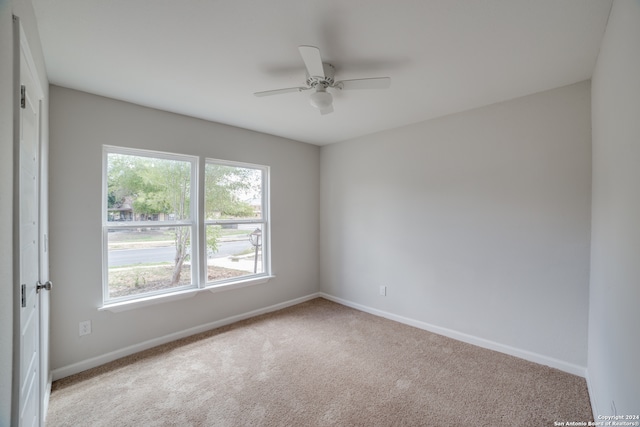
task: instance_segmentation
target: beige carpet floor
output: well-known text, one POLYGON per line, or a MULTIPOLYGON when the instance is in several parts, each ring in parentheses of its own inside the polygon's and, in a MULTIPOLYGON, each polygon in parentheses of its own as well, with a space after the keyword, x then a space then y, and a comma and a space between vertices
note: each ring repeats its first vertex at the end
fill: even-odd
POLYGON ((323 299, 316 299, 302 304, 184 339, 127 357, 88 371, 54 382, 47 420, 47 426, 437 426, 553 426, 555 421, 590 421, 592 416, 585 379, 557 370, 464 343, 352 309, 323 299))

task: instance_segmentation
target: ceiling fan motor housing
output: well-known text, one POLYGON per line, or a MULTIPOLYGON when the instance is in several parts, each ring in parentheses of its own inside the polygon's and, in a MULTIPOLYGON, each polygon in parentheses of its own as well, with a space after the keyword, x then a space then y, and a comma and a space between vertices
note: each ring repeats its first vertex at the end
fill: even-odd
POLYGON ((335 67, 332 65, 327 63, 323 63, 324 76, 310 76, 307 71, 307 79, 306 81, 307 85, 314 89, 318 87, 318 85, 325 88, 334 86, 335 67))

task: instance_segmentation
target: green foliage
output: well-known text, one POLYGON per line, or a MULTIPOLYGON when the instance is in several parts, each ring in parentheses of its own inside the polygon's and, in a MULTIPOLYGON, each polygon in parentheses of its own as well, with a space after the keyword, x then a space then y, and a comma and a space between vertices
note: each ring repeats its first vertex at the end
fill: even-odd
POLYGON ((206 231, 206 237, 207 251, 215 254, 218 250, 218 241, 221 236, 222 232, 222 227, 218 225, 208 225, 206 231))
POLYGON ((107 174, 109 199, 108 204, 110 208, 120 208, 128 205, 133 211, 136 219, 144 219, 150 215, 163 213, 172 216, 176 219, 184 219, 189 217, 191 164, 187 162, 110 153, 107 174))
POLYGON ((116 204, 116 197, 114 193, 113 192, 109 192, 107 198, 108 206, 109 210, 110 208, 114 208, 116 204))
POLYGON ((250 218, 256 216, 250 201, 259 199, 261 194, 261 170, 221 165, 207 164, 205 170, 205 214, 207 218, 250 218))
POLYGON ((108 192, 112 197, 114 201, 114 207, 118 207, 124 204, 126 199, 129 197, 135 198, 144 187, 142 169, 144 169, 143 158, 112 153, 109 154, 108 169, 107 173, 108 177, 108 192))

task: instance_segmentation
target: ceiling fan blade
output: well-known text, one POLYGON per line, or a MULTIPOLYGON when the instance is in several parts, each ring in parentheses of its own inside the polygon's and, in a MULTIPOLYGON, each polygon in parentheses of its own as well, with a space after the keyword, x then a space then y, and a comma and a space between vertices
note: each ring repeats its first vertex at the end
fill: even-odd
POLYGON ((311 89, 307 87, 293 87, 291 88, 287 88, 272 90, 258 92, 254 93, 255 96, 260 97, 275 95, 293 92, 302 92, 300 91, 311 89))
POLYGON ((300 53, 305 64, 309 76, 314 77, 324 77, 324 70, 322 61, 319 49, 316 47, 303 45, 298 47, 300 53))
POLYGON ((321 109, 320 110, 321 115, 325 115, 333 112, 334 111, 333 106, 334 105, 329 105, 328 107, 321 109))
POLYGON ((339 81, 334 84, 334 87, 345 90, 373 89, 386 89, 390 87, 391 81, 390 77, 380 77, 376 78, 372 78, 356 79, 339 81))

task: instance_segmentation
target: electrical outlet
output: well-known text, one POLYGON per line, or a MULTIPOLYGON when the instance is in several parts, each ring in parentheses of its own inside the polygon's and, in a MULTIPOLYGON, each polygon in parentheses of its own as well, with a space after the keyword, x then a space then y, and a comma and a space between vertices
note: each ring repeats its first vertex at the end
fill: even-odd
POLYGON ((387 292, 386 286, 380 286, 379 290, 379 294, 382 296, 386 296, 386 292, 387 292))
POLYGON ((87 335, 91 333, 91 322, 92 321, 88 320, 87 321, 83 321, 79 323, 79 336, 82 336, 87 335))

